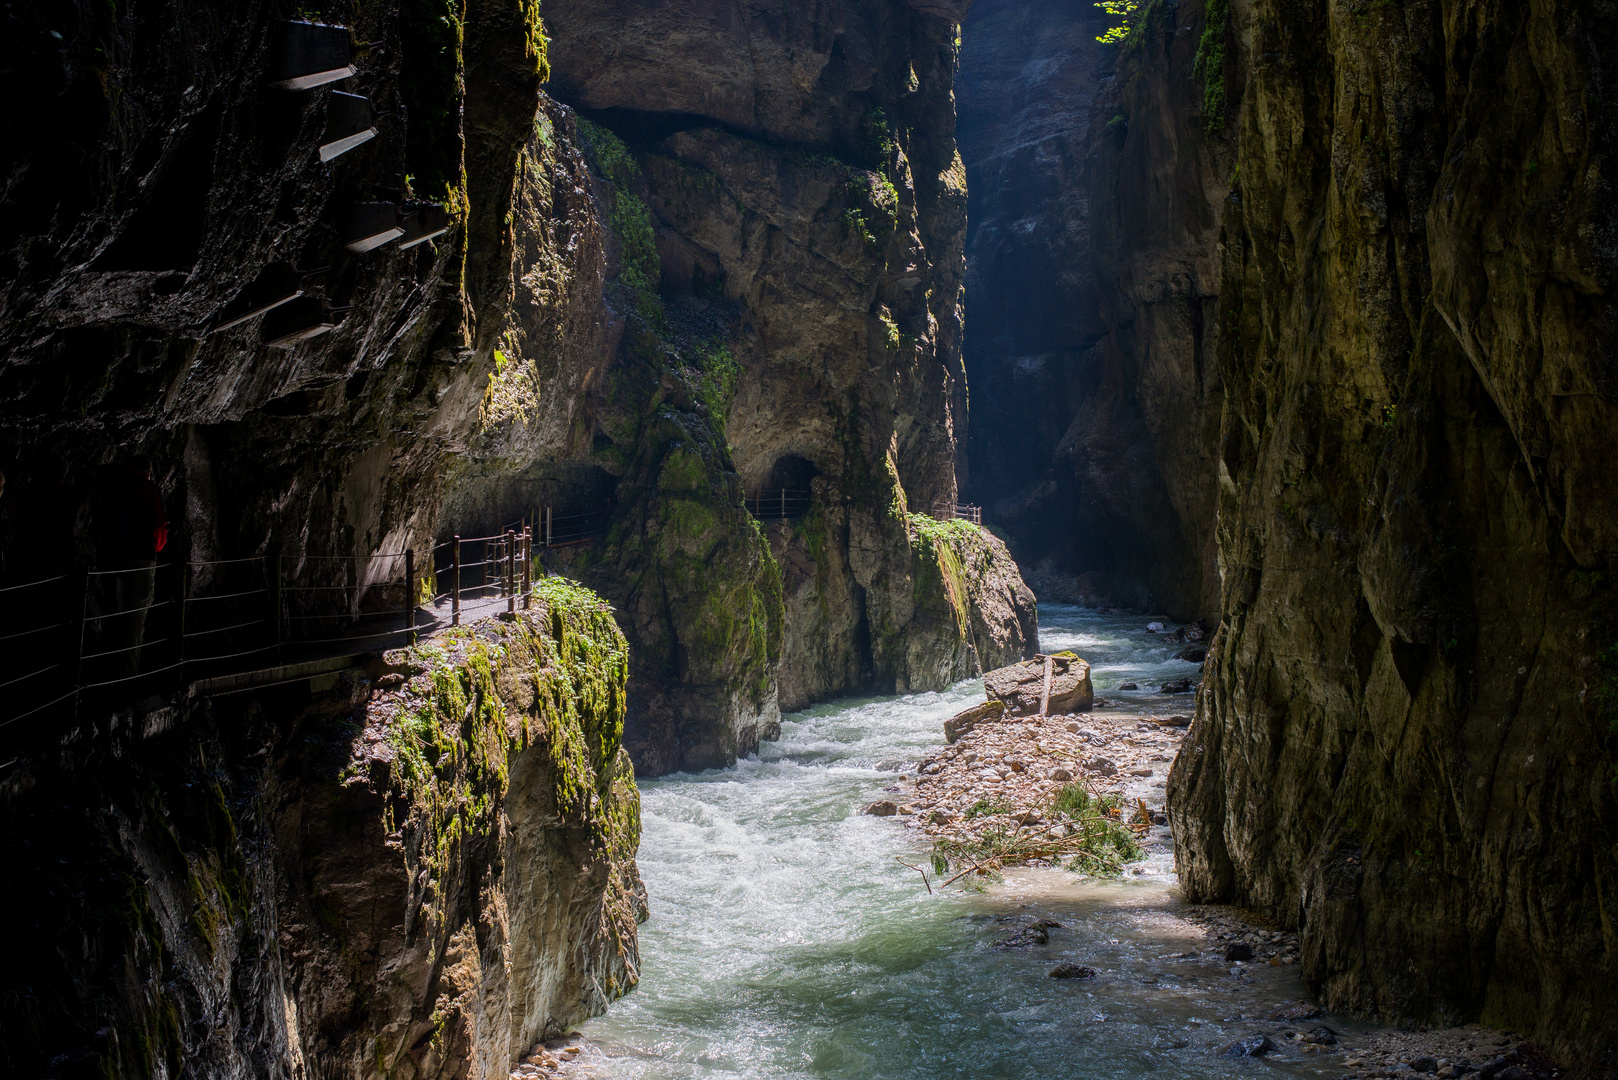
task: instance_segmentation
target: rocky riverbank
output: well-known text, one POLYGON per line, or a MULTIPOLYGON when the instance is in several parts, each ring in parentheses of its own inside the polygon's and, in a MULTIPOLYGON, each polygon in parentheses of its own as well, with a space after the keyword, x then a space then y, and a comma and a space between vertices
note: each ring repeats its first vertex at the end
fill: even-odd
MULTIPOLYGON (((987 700, 952 717, 944 726, 950 745, 920 762, 916 771, 886 790, 893 798, 874 801, 864 811, 873 816, 903 816, 932 841, 940 873, 948 863, 951 881, 962 872, 992 873, 1011 865, 1066 865, 1075 870, 1110 875, 1155 857, 1165 863, 1171 843, 1164 800, 1165 776, 1183 738, 1187 717, 1100 716, 1087 712, 1043 713, 1040 704, 1055 702, 1059 708, 1094 701, 1088 663, 1070 653, 1060 653, 989 672, 985 677, 987 700)), ((1134 875, 1147 872, 1141 864, 1134 866, 1134 875)))

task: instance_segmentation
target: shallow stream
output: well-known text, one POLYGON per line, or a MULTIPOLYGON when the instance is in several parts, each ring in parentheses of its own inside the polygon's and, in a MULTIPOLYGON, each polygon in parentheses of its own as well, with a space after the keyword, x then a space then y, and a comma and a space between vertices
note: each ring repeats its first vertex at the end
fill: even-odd
MULTIPOLYGON (((1219 1050, 1254 1031, 1276 1033, 1285 1025, 1248 1021, 1304 994, 1295 967, 1226 964, 1182 913, 1166 871, 1097 884, 1060 871, 1020 871, 987 892, 929 891, 895 856, 923 865, 927 853, 899 819, 864 817, 859 810, 895 781, 895 773, 942 743, 941 721, 983 696, 975 680, 940 693, 828 703, 785 718, 781 739, 731 769, 643 782, 644 836, 638 860, 650 892, 652 917, 641 929, 643 977, 638 989, 582 1031, 606 1056, 600 1072, 619 1078, 1052 1078, 1299 1076, 1341 1075, 1328 1056, 1308 1058, 1290 1049, 1263 1061, 1221 1057, 1219 1050), (1046 946, 1006 950, 993 943, 1036 917, 1058 922, 1046 946), (1047 973, 1063 960, 1096 968, 1094 979, 1054 980, 1047 973)), ((1098 695, 1127 699, 1130 712, 1189 711, 1189 699, 1152 693, 1162 679, 1195 674, 1192 665, 1170 659, 1181 647, 1144 632, 1144 618, 1103 617, 1076 607, 1042 607, 1042 646, 1074 649, 1093 662, 1098 695), (1110 688, 1127 679, 1140 682, 1141 693, 1117 695, 1110 688)))

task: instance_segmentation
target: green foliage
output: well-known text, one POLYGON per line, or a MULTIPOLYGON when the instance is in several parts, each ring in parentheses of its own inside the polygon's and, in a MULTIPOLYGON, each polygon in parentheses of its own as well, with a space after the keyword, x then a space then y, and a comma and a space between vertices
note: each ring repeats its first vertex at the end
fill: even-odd
POLYGON ((862 118, 859 134, 860 148, 867 167, 885 174, 891 165, 895 146, 894 136, 885 111, 880 108, 872 108, 866 112, 862 118))
POLYGON ((964 639, 970 632, 970 597, 969 584, 963 558, 967 544, 982 544, 980 527, 957 518, 942 522, 923 514, 910 515, 911 541, 917 564, 915 579, 916 600, 921 601, 933 586, 933 573, 937 574, 938 584, 955 617, 958 633, 964 639))
POLYGON ((1002 797, 993 799, 981 798, 971 805, 964 813, 964 817, 968 820, 983 816, 1009 814, 1012 809, 1011 804, 1002 797))
POLYGON ((1141 0, 1100 0, 1093 5, 1105 10, 1114 24, 1105 32, 1095 39, 1102 44, 1116 44, 1125 40, 1129 35, 1133 25, 1133 20, 1142 5, 1141 0))
MULTIPOLYGON (((935 844, 931 863, 941 876, 953 868, 992 874, 1005 866, 1039 862, 1064 861, 1069 869, 1092 876, 1118 876, 1126 864, 1143 856, 1133 830, 1121 820, 1121 799, 1112 793, 1095 798, 1082 784, 1069 784, 1058 791, 1041 820, 1021 817, 988 824, 979 833, 942 837, 935 844)), ((963 814, 966 820, 1010 815, 1013 807, 1003 799, 980 799, 963 814)))
POLYGON ((721 341, 700 346, 696 351, 701 373, 698 392, 713 419, 717 435, 723 437, 741 371, 740 367, 728 346, 721 341))
POLYGON ((1072 783, 1058 790, 1052 802, 1052 816, 1064 816, 1083 838, 1078 850, 1071 855, 1068 868, 1092 876, 1118 876, 1125 864, 1141 858, 1142 852, 1134 832, 1121 821, 1122 798, 1113 792, 1094 797, 1082 784, 1072 783))
POLYGON ((878 242, 876 237, 869 228, 861 210, 853 208, 844 211, 841 220, 846 233, 850 236, 861 239, 867 247, 875 246, 878 242))
POLYGON ((614 185, 613 203, 609 216, 609 224, 620 241, 623 268, 617 280, 629 291, 633 310, 653 329, 662 330, 666 315, 657 290, 660 276, 660 265, 650 213, 646 205, 633 189, 643 182, 639 165, 622 140, 608 129, 580 118, 578 126, 591 162, 597 172, 614 185))
POLYGON ((400 88, 407 119, 405 161, 419 196, 455 202, 455 194, 464 187, 460 122, 460 105, 463 92, 462 56, 464 37, 464 0, 401 0, 399 26, 403 58, 400 88))
POLYGON ((526 32, 526 55, 535 63, 535 70, 541 82, 547 81, 550 74, 548 63, 548 49, 549 39, 545 34, 540 12, 541 0, 521 0, 526 32))
POLYGON ((1222 134, 1225 126, 1226 85, 1225 72, 1225 45, 1228 17, 1228 0, 1207 0, 1205 10, 1205 24, 1193 66, 1193 76, 1201 80, 1203 88, 1202 112, 1205 131, 1211 136, 1222 134))

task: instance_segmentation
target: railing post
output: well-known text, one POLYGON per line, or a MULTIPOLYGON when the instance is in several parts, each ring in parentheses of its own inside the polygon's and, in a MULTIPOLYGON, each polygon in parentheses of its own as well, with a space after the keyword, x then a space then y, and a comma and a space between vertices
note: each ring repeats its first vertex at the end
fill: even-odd
POLYGON ((88 573, 82 573, 79 578, 81 585, 81 598, 78 642, 78 646, 74 660, 74 693, 73 698, 74 718, 76 722, 82 694, 85 644, 88 621, 88 610, 91 588, 91 579, 88 573))
POLYGON ((461 561, 460 537, 456 534, 452 540, 452 577, 451 586, 452 627, 460 625, 460 597, 461 585, 460 581, 461 561))
POLYGON ((282 558, 279 547, 270 549, 265 558, 266 585, 270 593, 270 617, 277 664, 281 662, 282 629, 284 600, 282 582, 282 558))
POLYGON ((506 533, 506 553, 505 564, 507 585, 508 613, 514 614, 516 609, 516 567, 515 563, 516 547, 515 531, 508 529, 506 533))
POLYGON ((550 504, 545 507, 545 545, 548 549, 552 545, 553 527, 553 508, 550 504))
POLYGON ((523 570, 522 574, 523 586, 523 611, 531 610, 532 584, 532 529, 525 527, 523 542, 523 570))
MULTIPOLYGON (((186 611, 188 596, 188 577, 189 559, 175 563, 179 580, 177 590, 178 603, 177 608, 177 622, 175 640, 176 662, 184 665, 185 659, 186 611)), ((181 679, 183 684, 184 671, 182 666, 181 670, 181 679)))
POLYGON ((407 549, 405 553, 405 567, 406 587, 405 591, 407 641, 412 645, 416 645, 416 581, 414 571, 414 554, 413 549, 407 549))

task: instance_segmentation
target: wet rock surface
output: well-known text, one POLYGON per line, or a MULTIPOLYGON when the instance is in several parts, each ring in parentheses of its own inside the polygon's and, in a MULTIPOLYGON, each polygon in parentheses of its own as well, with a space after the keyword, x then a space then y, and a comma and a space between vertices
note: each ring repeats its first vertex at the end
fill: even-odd
MULTIPOLYGON (((1618 26, 1605 6, 1438 2, 1412 23, 1409 4, 1350 18, 1341 4, 1209 2, 1148 5, 1137 48, 1125 49, 1096 114, 1119 122, 1091 126, 1093 248, 1109 334, 1096 351, 1119 359, 1179 519, 1218 584, 1195 726, 1171 778, 1169 804, 1183 886, 1190 898, 1239 902, 1311 930, 1300 962, 1330 1008, 1423 1023, 1486 1015, 1604 1070, 1618 1067, 1618 971, 1604 914, 1618 888, 1618 803, 1609 715, 1595 699, 1610 632, 1617 495, 1609 460, 1615 414, 1609 375, 1618 204, 1606 194, 1618 104, 1584 89, 1611 74, 1618 26)), ((1094 460, 1129 438, 1094 424, 1094 460)))

